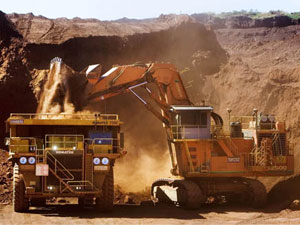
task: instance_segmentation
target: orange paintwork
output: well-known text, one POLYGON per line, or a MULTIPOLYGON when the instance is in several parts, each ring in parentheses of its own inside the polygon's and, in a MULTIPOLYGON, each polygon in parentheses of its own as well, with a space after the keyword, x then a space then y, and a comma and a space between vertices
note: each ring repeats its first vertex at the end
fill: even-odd
POLYGON ((114 67, 104 75, 100 76, 100 79, 94 86, 94 79, 90 81, 88 78, 89 83, 93 85, 89 86, 88 89, 89 96, 91 96, 91 100, 100 96, 100 99, 106 99, 121 93, 123 93, 130 87, 141 83, 145 81, 149 82, 154 82, 161 88, 163 87, 160 85, 166 85, 167 89, 166 92, 166 96, 168 104, 190 104, 188 97, 184 88, 182 85, 182 81, 179 74, 173 64, 147 64, 144 66, 140 66, 130 65, 114 67))
POLYGON ((239 153, 249 153, 253 148, 254 144, 254 140, 250 139, 237 138, 233 138, 231 139, 232 141, 239 151, 239 153))

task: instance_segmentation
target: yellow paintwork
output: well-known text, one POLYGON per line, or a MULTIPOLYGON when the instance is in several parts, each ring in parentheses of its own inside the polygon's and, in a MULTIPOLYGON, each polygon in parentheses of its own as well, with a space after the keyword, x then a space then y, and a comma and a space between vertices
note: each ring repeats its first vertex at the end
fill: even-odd
POLYGON ((19 125, 63 125, 86 126, 95 126, 95 124, 98 126, 118 126, 122 124, 117 114, 97 114, 100 115, 96 118, 94 114, 25 114, 27 113, 21 114, 16 114, 12 113, 6 122, 12 127, 19 125))
POLYGON ((11 139, 10 147, 10 151, 15 152, 23 153, 28 152, 29 152, 29 140, 19 139, 11 139))
MULTIPOLYGON (((14 123, 14 119, 10 118, 6 121, 11 125, 9 126, 26 125, 69 125, 80 126, 78 125, 85 126, 94 126, 95 124, 95 120, 86 120, 66 119, 23 119, 23 123, 14 123)), ((97 122, 97 126, 118 126, 123 123, 122 122, 118 120, 98 120, 97 122)))

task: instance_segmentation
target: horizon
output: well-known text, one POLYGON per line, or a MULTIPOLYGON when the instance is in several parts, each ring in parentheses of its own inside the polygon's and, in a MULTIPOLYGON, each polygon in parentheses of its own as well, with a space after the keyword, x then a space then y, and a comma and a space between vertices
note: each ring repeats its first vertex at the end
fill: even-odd
POLYGON ((184 1, 178 0, 166 0, 162 1, 156 0, 152 0, 151 4, 145 5, 146 1, 138 0, 130 0, 126 1, 118 0, 103 1, 95 0, 75 1, 67 0, 63 1, 55 0, 50 1, 48 0, 43 1, 33 0, 29 0, 25 2, 21 0, 16 0, 14 1, 7 1, 1 4, 0 10, 7 14, 17 13, 18 14, 26 14, 31 13, 37 16, 42 16, 50 19, 63 18, 72 19, 78 17, 84 19, 96 19, 104 21, 116 20, 124 18, 131 19, 142 19, 155 18, 161 15, 176 14, 186 14, 188 15, 204 13, 213 13, 218 14, 244 10, 265 13, 278 10, 289 13, 300 11, 300 1, 296 0, 288 0, 284 1, 276 0, 267 0, 263 1, 259 0, 254 0, 249 3, 248 1, 234 0, 211 0, 207 2, 200 0, 188 0, 184 1))

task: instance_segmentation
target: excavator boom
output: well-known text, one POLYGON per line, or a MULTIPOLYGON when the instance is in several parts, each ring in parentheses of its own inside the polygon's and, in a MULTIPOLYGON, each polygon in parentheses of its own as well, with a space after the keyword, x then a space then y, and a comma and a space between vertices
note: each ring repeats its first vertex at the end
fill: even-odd
MULTIPOLYGON (((91 90, 88 93, 88 101, 103 100, 113 96, 127 92, 137 87, 144 87, 146 90, 156 102, 167 107, 170 105, 190 105, 191 103, 183 86, 180 76, 173 64, 162 64, 153 63, 149 64, 144 64, 132 65, 118 66, 114 67, 104 74, 100 76, 98 82, 92 86, 91 90), (156 96, 146 84, 155 83, 158 89, 159 96, 156 96)), ((90 84, 93 81, 89 81, 90 84)))

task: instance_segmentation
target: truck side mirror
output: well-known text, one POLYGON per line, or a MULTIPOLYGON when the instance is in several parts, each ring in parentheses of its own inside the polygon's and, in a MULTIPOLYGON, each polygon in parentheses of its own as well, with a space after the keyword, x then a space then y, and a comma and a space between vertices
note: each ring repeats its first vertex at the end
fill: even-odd
POLYGON ((124 133, 120 133, 120 148, 124 148, 124 133))

